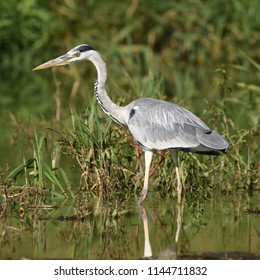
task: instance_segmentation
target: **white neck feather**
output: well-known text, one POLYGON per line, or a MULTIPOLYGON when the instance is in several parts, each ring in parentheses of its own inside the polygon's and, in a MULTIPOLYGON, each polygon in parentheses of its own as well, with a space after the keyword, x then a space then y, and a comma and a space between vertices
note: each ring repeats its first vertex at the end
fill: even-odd
POLYGON ((109 97, 105 89, 106 82, 107 78, 107 74, 106 65, 104 61, 99 53, 95 51, 92 51, 92 53, 90 57, 88 57, 88 60, 92 62, 96 68, 97 72, 97 79, 94 86, 94 92, 97 100, 100 106, 105 113, 112 119, 116 122, 123 125, 126 125, 126 120, 125 116, 124 107, 121 107, 115 104, 109 97))

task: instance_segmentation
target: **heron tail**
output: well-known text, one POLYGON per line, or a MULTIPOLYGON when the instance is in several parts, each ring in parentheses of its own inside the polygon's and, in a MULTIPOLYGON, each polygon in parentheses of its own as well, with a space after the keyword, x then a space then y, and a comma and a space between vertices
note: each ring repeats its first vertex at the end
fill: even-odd
POLYGON ((205 133, 204 133, 200 131, 197 135, 200 145, 197 147, 195 152, 204 154, 208 154, 217 155, 223 153, 225 153, 229 145, 225 138, 215 131, 209 131, 205 133))

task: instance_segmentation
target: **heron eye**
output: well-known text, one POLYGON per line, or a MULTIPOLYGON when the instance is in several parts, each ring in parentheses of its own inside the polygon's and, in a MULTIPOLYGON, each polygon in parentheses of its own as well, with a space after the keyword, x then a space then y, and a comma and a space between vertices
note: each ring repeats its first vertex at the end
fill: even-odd
POLYGON ((78 50, 75 54, 75 56, 79 57, 80 56, 80 52, 78 50))

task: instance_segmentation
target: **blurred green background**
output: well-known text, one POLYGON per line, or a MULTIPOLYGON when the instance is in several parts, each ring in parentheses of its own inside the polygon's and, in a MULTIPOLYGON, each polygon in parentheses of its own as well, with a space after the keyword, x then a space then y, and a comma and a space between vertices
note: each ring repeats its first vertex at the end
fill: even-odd
POLYGON ((26 142, 26 138, 32 135, 32 121, 34 127, 51 127, 60 118, 62 123, 66 123, 72 110, 84 111, 94 99, 93 88, 96 73, 92 65, 85 63, 52 71, 33 72, 31 68, 66 52, 73 47, 82 43, 87 43, 101 52, 108 66, 108 92, 113 100, 122 104, 143 96, 157 97, 180 104, 199 116, 210 126, 217 129, 229 138, 236 131, 253 128, 250 146, 254 149, 259 148, 260 76, 260 16, 260 4, 259 0, 166 1, 148 0, 118 1, 92 0, 86 1, 72 0, 60 1, 22 0, 10 0, 0 2, 0 47, 1 53, 0 76, 0 104, 1 154, 20 137, 26 142), (228 130, 218 117, 217 109, 211 114, 211 108, 221 108, 225 113, 226 122, 229 126, 228 130), (61 92, 61 113, 57 118, 55 98, 57 91, 61 92))

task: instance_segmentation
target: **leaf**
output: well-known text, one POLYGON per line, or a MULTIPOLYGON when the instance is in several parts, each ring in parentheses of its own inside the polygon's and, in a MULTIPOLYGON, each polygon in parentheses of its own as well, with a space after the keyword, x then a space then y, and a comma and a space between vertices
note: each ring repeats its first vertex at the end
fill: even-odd
POLYGON ((27 168, 32 168, 31 164, 34 162, 34 159, 30 159, 28 160, 27 160, 25 164, 22 164, 17 167, 8 174, 4 181, 5 182, 9 179, 11 178, 16 179, 19 175, 24 174, 24 169, 27 168))
POLYGON ((243 57, 244 56, 258 71, 260 71, 260 64, 259 64, 255 61, 252 59, 242 51, 240 51, 243 57))
POLYGON ((44 174, 46 178, 47 177, 52 183, 58 187, 59 187, 63 194, 66 198, 68 197, 62 186, 62 185, 58 179, 56 175, 50 167, 45 163, 43 163, 43 165, 45 170, 44 174))

